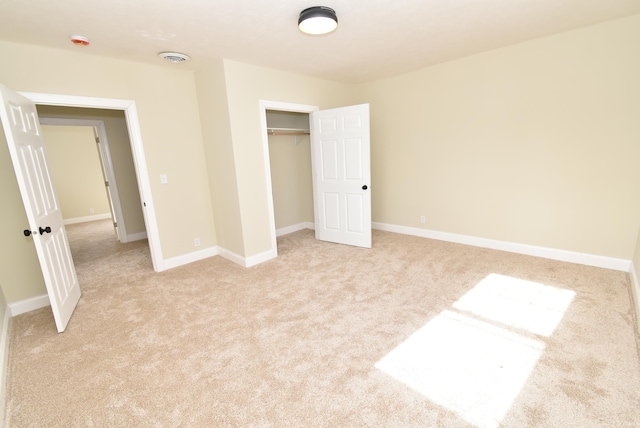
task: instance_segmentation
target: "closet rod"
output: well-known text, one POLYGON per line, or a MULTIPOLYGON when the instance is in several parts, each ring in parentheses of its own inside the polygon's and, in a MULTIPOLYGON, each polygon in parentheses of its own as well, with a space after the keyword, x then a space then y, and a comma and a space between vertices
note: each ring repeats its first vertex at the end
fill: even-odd
POLYGON ((296 131, 292 131, 272 130, 268 130, 268 135, 310 135, 310 131, 301 131, 303 130, 296 131))

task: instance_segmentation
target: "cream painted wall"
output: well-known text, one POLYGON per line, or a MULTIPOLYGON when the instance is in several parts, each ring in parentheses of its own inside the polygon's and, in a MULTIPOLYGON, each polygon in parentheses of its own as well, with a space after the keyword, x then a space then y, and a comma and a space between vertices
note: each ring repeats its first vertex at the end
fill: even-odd
POLYGON ((133 100, 136 104, 154 201, 163 255, 164 259, 187 254, 195 250, 193 239, 200 236, 202 248, 216 246, 214 224, 204 152, 194 74, 167 64, 154 66, 88 55, 86 50, 80 53, 5 42, 0 42, 0 56, 13 59, 0 68, 0 82, 17 91, 33 92, 133 100), (169 177, 169 184, 161 186, 159 176, 164 173, 169 177))
POLYGON ((59 118, 73 118, 99 120, 104 121, 112 164, 116 178, 116 182, 127 233, 132 234, 142 233, 146 230, 133 158, 126 120, 123 111, 102 109, 93 109, 38 105, 37 109, 40 116, 59 118))
POLYGON ((130 99, 136 101, 165 258, 193 252, 193 236, 201 237, 203 248, 217 244, 242 256, 254 256, 270 249, 265 163, 262 147, 259 99, 314 105, 325 108, 371 102, 373 221, 419 227, 418 217, 425 214, 429 229, 628 259, 634 255, 639 208, 640 178, 638 169, 640 124, 640 60, 636 49, 640 40, 640 15, 532 41, 435 66, 411 74, 355 86, 224 60, 194 74, 166 65, 157 67, 71 52, 0 42, 0 53, 13 61, 0 69, 0 82, 20 91, 130 99), (161 172, 169 176, 169 185, 158 183, 161 172))
POLYGON ((373 221, 415 227, 630 260, 635 249, 640 205, 640 143, 640 15, 631 17, 531 41, 431 67, 417 72, 362 85, 358 88, 360 101, 371 103, 373 221), (420 215, 426 215, 426 225, 419 224, 420 215))
POLYGON ((32 237, 26 237, 22 234, 24 229, 28 229, 29 225, 22 201, 6 140, 4 130, 0 130, 0 196, 2 200, 0 207, 0 237, 0 285, 2 289, 2 293, 7 303, 11 303, 47 293, 32 237))
POLYGON ((355 86, 240 63, 228 60, 223 61, 230 128, 231 132, 241 220, 244 245, 244 256, 251 256, 263 253, 271 249, 266 180, 265 161, 262 148, 261 113, 258 100, 266 100, 319 106, 321 109, 339 107, 352 104, 356 94, 355 86))
POLYGON ((314 222, 313 194, 310 141, 309 136, 297 136, 298 143, 295 136, 275 135, 269 137, 269 149, 272 189, 276 229, 299 224, 305 222, 314 222))
POLYGON ((236 180, 233 151, 226 94, 226 87, 223 64, 219 62, 195 74, 204 146, 209 180, 210 194, 214 211, 217 241, 219 246, 236 254, 240 255, 244 254, 244 249, 236 180))
POLYGON ((68 219, 101 214, 110 214, 110 208, 106 192, 97 148, 92 128, 88 127, 58 126, 46 126, 41 126, 46 147, 48 164, 64 219, 68 219))

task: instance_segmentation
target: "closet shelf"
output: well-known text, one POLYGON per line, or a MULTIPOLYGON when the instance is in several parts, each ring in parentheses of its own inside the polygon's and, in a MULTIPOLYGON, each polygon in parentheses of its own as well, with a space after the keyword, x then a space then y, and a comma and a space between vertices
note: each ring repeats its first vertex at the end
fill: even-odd
POLYGON ((274 128, 272 127, 267 129, 268 135, 310 135, 310 131, 308 129, 288 128, 274 128))

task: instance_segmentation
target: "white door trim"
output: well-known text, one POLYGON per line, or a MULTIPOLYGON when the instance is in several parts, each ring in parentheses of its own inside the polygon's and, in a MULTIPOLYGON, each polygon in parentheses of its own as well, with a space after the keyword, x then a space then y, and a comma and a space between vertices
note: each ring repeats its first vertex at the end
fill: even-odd
POLYGON ((266 187, 268 206, 270 230, 271 242, 271 251, 270 249, 271 258, 277 257, 277 237, 275 223, 275 219, 272 189, 271 172, 269 150, 269 142, 267 129, 266 114, 266 110, 273 110, 303 113, 311 113, 319 110, 318 106, 263 100, 259 100, 262 138, 263 144, 263 153, 266 187))
POLYGON ((111 109, 124 111, 127 124, 138 185, 146 227, 153 267, 156 272, 165 270, 157 222, 144 150, 136 106, 135 102, 131 100, 114 99, 40 93, 18 92, 36 104, 73 107, 111 109))
POLYGON ((109 190, 111 194, 111 203, 113 207, 115 218, 112 220, 117 223, 120 237, 122 242, 129 242, 126 230, 126 226, 121 206, 117 183, 112 163, 107 135, 105 125, 103 120, 77 118, 39 117, 41 125, 56 126, 84 126, 96 128, 99 136, 100 144, 100 153, 109 185, 109 190))

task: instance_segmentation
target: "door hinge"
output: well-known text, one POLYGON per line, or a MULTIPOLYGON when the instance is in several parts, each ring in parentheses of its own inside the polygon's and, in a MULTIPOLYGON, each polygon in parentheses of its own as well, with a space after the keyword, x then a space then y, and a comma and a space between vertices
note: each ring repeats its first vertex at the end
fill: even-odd
POLYGON ((109 187, 109 182, 107 181, 105 181, 105 187, 109 187))
POLYGON ((117 222, 115 222, 113 223, 114 227, 115 228, 119 227, 118 226, 117 222))

